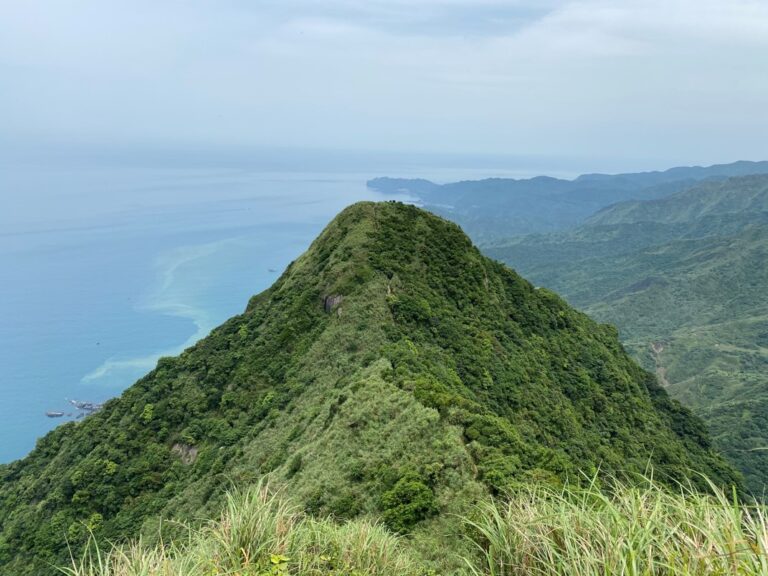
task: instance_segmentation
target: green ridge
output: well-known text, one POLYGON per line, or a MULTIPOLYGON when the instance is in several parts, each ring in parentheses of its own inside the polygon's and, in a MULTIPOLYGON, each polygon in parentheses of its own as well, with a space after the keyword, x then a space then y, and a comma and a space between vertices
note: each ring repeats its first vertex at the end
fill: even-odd
POLYGON ((457 226, 412 206, 395 203, 359 203, 343 211, 271 288, 251 299, 247 309, 176 358, 161 359, 157 368, 84 422, 65 424, 41 439, 29 457, 0 468, 0 574, 51 574, 50 564, 68 558, 67 541, 76 551, 92 532, 101 541, 119 541, 144 533, 148 539, 173 536, 177 526, 160 518, 196 521, 217 514, 227 488, 248 486, 267 474, 309 512, 341 519, 369 515, 382 519, 391 530, 411 535, 414 546, 437 561, 445 556, 438 546, 460 547, 456 516, 485 495, 532 481, 554 484, 598 469, 618 474, 643 472, 650 463, 663 481, 701 480, 693 471, 705 472, 719 484, 739 483, 739 476, 712 450, 703 424, 675 401, 623 351, 613 327, 597 324, 546 289, 538 289, 508 268, 481 255, 457 226))

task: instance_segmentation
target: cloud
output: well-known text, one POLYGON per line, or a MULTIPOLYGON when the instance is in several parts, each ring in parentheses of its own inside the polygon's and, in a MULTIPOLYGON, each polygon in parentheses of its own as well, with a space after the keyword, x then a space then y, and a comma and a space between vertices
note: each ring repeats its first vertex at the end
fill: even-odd
POLYGON ((767 153, 761 144, 768 121, 762 112, 768 89, 768 3, 744 0, 594 0, 542 2, 490 0, 327 0, 293 0, 202 2, 48 2, 9 3, 0 9, 0 69, 7 89, 0 91, 0 119, 9 138, 116 141, 454 151, 567 153, 653 155, 719 160, 767 153))

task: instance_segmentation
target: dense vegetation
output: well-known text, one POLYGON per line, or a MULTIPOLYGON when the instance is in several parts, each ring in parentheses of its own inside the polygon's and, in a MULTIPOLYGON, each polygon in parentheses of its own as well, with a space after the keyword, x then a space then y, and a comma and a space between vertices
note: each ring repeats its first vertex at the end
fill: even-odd
POLYGON ((183 535, 186 529, 161 517, 193 522, 216 515, 230 486, 245 487, 266 476, 281 484, 307 513, 341 520, 370 515, 381 519, 389 529, 406 535, 427 565, 446 565, 445 547, 460 551, 463 543, 455 519, 489 494, 499 494, 533 480, 555 486, 599 469, 618 474, 644 471, 650 463, 664 482, 690 480, 708 488, 691 470, 707 473, 717 485, 739 484, 739 476, 712 450, 703 424, 670 398, 655 380, 626 355, 612 326, 598 325, 547 290, 538 289, 506 267, 481 255, 457 226, 414 207, 393 203, 360 203, 343 211, 270 289, 252 299, 246 310, 178 357, 162 359, 155 370, 85 421, 66 424, 41 439, 29 457, 0 468, 0 573, 9 575, 44 574, 93 535, 100 541, 118 542, 142 534, 147 541, 183 535))
MULTIPOLYGON (((530 485, 500 499, 483 499, 459 524, 474 544, 457 564, 456 576, 583 576, 604 574, 698 576, 721 574, 748 576, 768 575, 768 520, 763 509, 738 504, 714 485, 710 496, 685 487, 670 492, 649 479, 640 478, 630 486, 611 481, 603 490, 595 480, 582 487, 568 486, 558 489, 543 484, 530 485)), ((351 520, 341 524, 331 519, 309 517, 281 493, 276 495, 260 484, 229 496, 222 518, 194 531, 173 546, 132 544, 103 549, 94 541, 62 571, 69 576, 206 576, 232 574, 255 576, 435 576, 441 573, 428 566, 407 540, 394 536, 382 526, 367 520, 351 520)), ((458 556, 456 551, 444 547, 445 556, 458 556)))
POLYGON ((693 409, 708 422, 716 446, 738 464, 753 492, 762 495, 768 474, 768 265, 768 176, 754 176, 704 184, 661 200, 618 204, 595 215, 583 226, 566 233, 521 238, 486 250, 490 255, 511 264, 539 284, 554 289, 599 320, 617 324, 627 348, 649 369, 655 369, 671 394, 693 409))
POLYGON ((407 193, 417 198, 430 210, 459 223, 476 242, 485 243, 524 234, 551 232, 570 228, 583 222, 594 213, 617 202, 632 200, 648 200, 665 197, 688 188, 700 181, 715 181, 736 176, 768 173, 768 162, 743 162, 705 167, 679 167, 663 171, 612 175, 598 174, 586 174, 572 180, 543 177, 519 180, 504 178, 457 182, 439 185, 426 180, 386 178, 376 178, 367 183, 370 188, 387 193, 407 193))

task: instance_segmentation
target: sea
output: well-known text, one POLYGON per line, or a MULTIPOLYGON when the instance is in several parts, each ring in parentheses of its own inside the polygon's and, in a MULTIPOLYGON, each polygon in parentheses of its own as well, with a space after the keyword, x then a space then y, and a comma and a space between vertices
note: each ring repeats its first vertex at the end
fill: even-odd
POLYGON ((155 366, 159 357, 178 354, 227 318, 242 311, 251 296, 268 288, 340 210, 356 201, 390 199, 366 188, 368 178, 385 175, 428 178, 440 182, 495 176, 525 177, 546 171, 540 163, 384 156, 336 155, 331 158, 282 152, 210 158, 203 154, 47 155, 43 158, 17 158, 0 163, 0 464, 21 458, 33 448, 37 439, 58 425, 83 414, 71 401, 99 403, 116 396, 155 366), (62 417, 50 418, 46 412, 64 412, 62 417))

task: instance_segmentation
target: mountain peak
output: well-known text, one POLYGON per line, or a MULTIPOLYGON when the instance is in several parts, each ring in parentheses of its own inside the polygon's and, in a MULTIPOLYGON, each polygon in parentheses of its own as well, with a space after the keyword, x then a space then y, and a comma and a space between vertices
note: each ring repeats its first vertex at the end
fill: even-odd
POLYGON ((531 479, 549 483, 580 479, 580 472, 643 472, 650 462, 661 479, 698 481, 689 470, 703 471, 717 482, 738 483, 737 475, 711 450, 703 425, 675 402, 625 354, 612 327, 596 324, 549 291, 535 287, 508 268, 481 255, 459 227, 410 204, 362 202, 343 210, 270 289, 252 298, 244 314, 232 318, 178 357, 160 360, 156 369, 84 422, 62 426, 42 439, 29 457, 0 469, 0 559, 19 575, 43 571, 45 562, 66 559, 68 547, 82 546, 91 533, 112 541, 142 533, 156 535, 174 528, 159 518, 191 519, 216 514, 229 483, 247 484, 266 476, 287 489, 310 512, 344 517, 377 514, 392 530, 422 535, 457 540, 451 520, 485 493, 502 491, 531 479))
POLYGON ((331 221, 311 245, 307 252, 290 265, 277 285, 279 291, 293 288, 296 278, 305 277, 323 292, 322 298, 337 296, 348 296, 368 281, 378 278, 391 280, 398 272, 408 268, 424 266, 424 261, 450 248, 456 258, 458 251, 467 250, 480 257, 469 239, 457 225, 410 204, 389 201, 385 202, 358 202, 346 208, 331 221))

